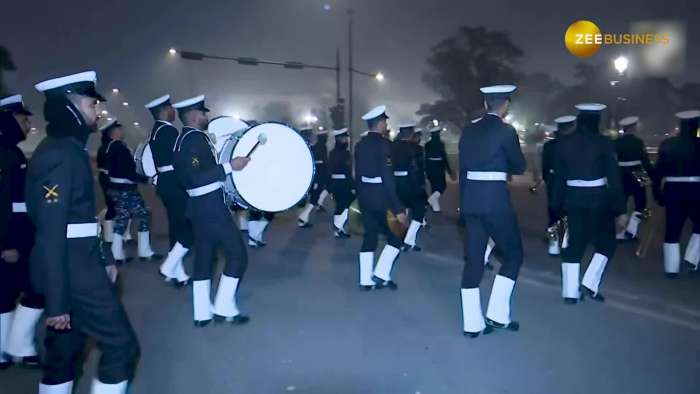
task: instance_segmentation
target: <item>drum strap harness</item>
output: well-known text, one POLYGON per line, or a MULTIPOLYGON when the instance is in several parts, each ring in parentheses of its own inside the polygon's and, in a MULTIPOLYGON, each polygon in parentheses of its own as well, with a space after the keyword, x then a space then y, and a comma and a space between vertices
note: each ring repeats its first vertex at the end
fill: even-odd
POLYGON ((221 189, 221 182, 214 182, 214 183, 191 189, 187 189, 187 194, 191 197, 199 197, 217 190, 221 189))

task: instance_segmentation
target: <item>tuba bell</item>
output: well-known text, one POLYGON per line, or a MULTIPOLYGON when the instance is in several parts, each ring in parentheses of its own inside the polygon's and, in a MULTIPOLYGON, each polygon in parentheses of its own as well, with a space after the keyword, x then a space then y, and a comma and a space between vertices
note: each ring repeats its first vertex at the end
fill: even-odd
MULTIPOLYGON (((348 228, 351 234, 359 236, 364 235, 364 227, 362 221, 362 213, 359 206, 358 199, 352 202, 349 208, 348 228)), ((389 228, 392 233, 402 240, 405 236, 408 228, 397 219, 394 213, 389 210, 387 210, 386 216, 389 228)))

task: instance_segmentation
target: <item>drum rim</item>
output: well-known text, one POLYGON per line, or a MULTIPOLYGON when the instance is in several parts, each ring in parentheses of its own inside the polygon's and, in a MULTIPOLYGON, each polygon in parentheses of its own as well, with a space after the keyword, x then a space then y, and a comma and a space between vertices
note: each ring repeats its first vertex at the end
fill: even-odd
MULTIPOLYGON (((269 124, 275 124, 284 126, 294 131, 297 136, 303 141, 308 151, 311 158, 312 170, 311 178, 312 180, 306 191, 299 201, 298 201, 290 207, 286 209, 277 211, 267 211, 261 210, 248 202, 236 189, 237 194, 243 203, 247 205, 250 209, 254 209, 261 212, 277 213, 285 211, 292 208, 297 205, 300 201, 306 197, 313 186, 316 173, 316 166, 314 162, 314 157, 310 147, 306 142, 306 141, 300 133, 299 130, 289 125, 282 122, 276 121, 268 121, 251 126, 244 131, 242 136, 253 128, 264 125, 269 124)), ((233 176, 230 177, 235 188, 235 183, 233 180, 233 176)))

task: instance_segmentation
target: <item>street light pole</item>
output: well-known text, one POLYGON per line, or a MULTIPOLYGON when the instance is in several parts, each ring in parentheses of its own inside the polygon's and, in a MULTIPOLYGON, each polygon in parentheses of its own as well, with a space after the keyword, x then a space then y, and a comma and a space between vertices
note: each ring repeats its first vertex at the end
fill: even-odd
POLYGON ((352 150, 353 131, 352 127, 353 115, 353 45, 353 12, 352 8, 348 8, 348 13, 349 18, 348 25, 348 120, 347 124, 350 132, 350 146, 352 150))

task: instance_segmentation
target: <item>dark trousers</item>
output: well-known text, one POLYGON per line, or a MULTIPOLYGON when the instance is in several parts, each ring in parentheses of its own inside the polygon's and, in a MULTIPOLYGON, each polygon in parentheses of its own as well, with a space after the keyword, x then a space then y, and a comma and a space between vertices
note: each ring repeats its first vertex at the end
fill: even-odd
POLYGON ((309 194, 309 203, 313 204, 313 205, 317 206, 319 201, 320 195, 325 188, 326 190, 326 182, 324 179, 317 175, 315 181, 309 194))
POLYGON ((92 285, 89 291, 73 291, 71 303, 71 330, 62 331, 48 330, 45 339, 45 356, 42 364, 44 371, 42 383, 52 385, 74 380, 80 373, 87 338, 92 337, 101 353, 98 368, 97 378, 103 383, 113 384, 132 379, 141 352, 136 336, 114 288, 109 282, 101 267, 96 267, 102 271, 104 277, 92 285))
POLYGON ((412 220, 422 222, 426 211, 426 203, 427 203, 424 189, 412 183, 407 179, 402 179, 407 177, 397 178, 396 182, 397 186, 397 194, 402 203, 410 210, 412 220))
POLYGON ((568 248, 562 252, 562 261, 566 263, 576 263, 580 264, 589 242, 593 244, 595 248, 595 252, 603 255, 610 259, 613 257, 616 247, 615 220, 614 214, 605 208, 593 208, 567 207, 567 216, 569 235, 569 241, 568 248))
POLYGON ((177 242, 186 248, 190 249, 193 244, 193 234, 192 225, 186 215, 187 199, 188 197, 185 191, 175 184, 176 180, 166 180, 161 177, 158 184, 157 189, 158 194, 163 202, 166 210, 168 222, 170 249, 177 242))
POLYGON ((426 171, 427 178, 430 183, 431 189, 431 193, 438 192, 444 194, 446 187, 446 182, 444 169, 441 171, 436 170, 430 171, 431 170, 426 171))
POLYGON ((684 184, 680 185, 667 183, 664 192, 665 207, 666 211, 665 243, 679 243, 686 220, 690 219, 693 225, 693 233, 700 233, 700 186, 695 187, 698 190, 693 190, 694 186, 689 184, 684 184))
POLYGON ((33 291, 30 281, 29 260, 31 249, 34 242, 34 227, 26 213, 12 213, 8 224, 11 233, 8 237, 11 241, 11 245, 4 245, 4 249, 16 249, 19 254, 19 260, 13 264, 0 259, 0 313, 6 313, 15 309, 17 302, 26 307, 41 310, 44 306, 44 301, 42 296, 33 291))
POLYGON ((564 215, 558 210, 553 208, 551 204, 553 193, 553 186, 551 186, 551 182, 546 182, 546 188, 548 199, 548 220, 547 229, 553 225, 561 219, 564 215))
POLYGON ((217 257, 217 248, 221 247, 225 260, 223 272, 227 277, 242 278, 246 270, 248 261, 246 247, 240 234, 240 230, 236 226, 226 206, 222 196, 218 191, 203 196, 190 198, 188 210, 193 226, 195 240, 194 245, 195 256, 193 277, 194 281, 211 279, 213 265, 217 257))
POLYGON ((463 214, 465 225, 465 263, 462 278, 462 288, 475 288, 479 287, 484 271, 484 257, 489 237, 493 240, 503 255, 503 259, 499 274, 516 281, 523 262, 523 248, 519 228, 518 220, 514 211, 478 215, 474 214, 463 214))
POLYGON ((634 178, 631 173, 624 172, 622 176, 623 185, 623 189, 626 201, 631 197, 633 198, 634 202, 635 211, 640 212, 646 209, 647 203, 647 198, 646 189, 641 186, 634 178))
POLYGON ((386 238, 388 244, 394 247, 399 248, 403 245, 403 241, 391 232, 388 225, 386 210, 381 211, 375 210, 371 210, 360 207, 362 213, 361 217, 364 228, 363 243, 362 241, 361 252, 374 252, 378 245, 378 240, 379 234, 383 234, 386 238))
POLYGON ((101 189, 103 193, 105 205, 106 209, 105 220, 113 220, 116 214, 114 202, 111 196, 108 192, 110 184, 109 176, 101 172, 98 177, 99 182, 101 189))
POLYGON ((329 183, 329 192, 331 192, 335 201, 335 208, 334 215, 340 215, 346 209, 347 209, 355 198, 352 187, 351 181, 347 180, 331 180, 329 183))

